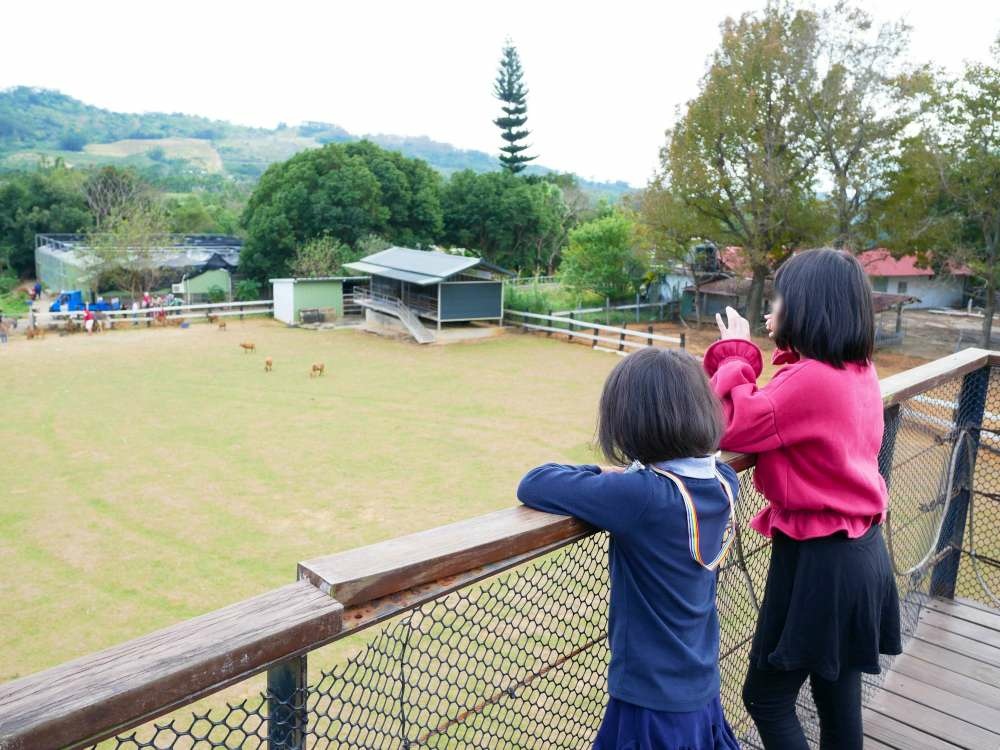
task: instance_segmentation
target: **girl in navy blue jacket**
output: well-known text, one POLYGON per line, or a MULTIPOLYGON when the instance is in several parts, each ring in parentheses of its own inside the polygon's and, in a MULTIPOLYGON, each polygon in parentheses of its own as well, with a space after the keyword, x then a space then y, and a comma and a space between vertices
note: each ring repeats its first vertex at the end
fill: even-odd
POLYGON ((530 471, 519 484, 518 497, 526 505, 546 512, 571 515, 610 532, 609 702, 594 744, 595 750, 739 750, 739 745, 722 713, 718 664, 719 628, 716 606, 716 568, 725 556, 733 537, 732 514, 739 483, 734 471, 714 458, 723 429, 720 407, 697 359, 682 351, 647 348, 625 357, 609 375, 600 400, 597 439, 607 459, 623 469, 547 464, 530 471))

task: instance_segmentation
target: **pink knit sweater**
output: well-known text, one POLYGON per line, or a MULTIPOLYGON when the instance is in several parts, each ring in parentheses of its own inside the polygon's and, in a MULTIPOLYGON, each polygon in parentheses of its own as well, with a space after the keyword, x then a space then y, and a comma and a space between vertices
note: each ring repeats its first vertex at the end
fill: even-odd
POLYGON ((727 340, 715 342, 704 356, 704 365, 724 409, 726 428, 722 443, 723 449, 756 454, 755 485, 770 503, 750 522, 753 528, 767 537, 776 529, 799 541, 845 531, 850 538, 860 537, 873 524, 881 523, 887 506, 887 488, 877 466, 883 428, 883 409, 878 378, 873 365, 846 364, 844 370, 781 350, 775 352, 773 362, 784 365, 767 385, 758 389, 756 382, 763 368, 762 353, 754 343, 743 340, 727 340))

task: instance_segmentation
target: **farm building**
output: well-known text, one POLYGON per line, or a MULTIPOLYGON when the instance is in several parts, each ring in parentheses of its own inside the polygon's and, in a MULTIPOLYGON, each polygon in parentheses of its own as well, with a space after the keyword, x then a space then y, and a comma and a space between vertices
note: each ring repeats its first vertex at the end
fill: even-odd
POLYGON ((172 293, 180 296, 185 304, 195 304, 207 301, 213 288, 218 288, 223 291, 227 300, 232 300, 232 276, 226 268, 210 268, 192 276, 185 275, 180 282, 172 285, 172 293))
MULTIPOLYGON (((186 277, 190 278, 211 270, 223 269, 230 273, 235 270, 239 262, 242 240, 236 237, 215 235, 163 235, 160 246, 153 254, 153 261, 162 273, 162 283, 179 283, 186 277)), ((90 267, 86 235, 62 234, 40 234, 35 236, 35 255, 36 277, 44 287, 54 291, 79 289, 95 291, 97 280, 90 267)), ((128 250, 123 248, 123 258, 128 250)))
POLYGON ((340 318, 357 310, 352 300, 357 290, 367 286, 369 280, 367 276, 332 276, 312 278, 281 278, 271 279, 275 318, 290 325, 294 325, 304 322, 319 322, 323 320, 340 318))
POLYGON ((911 296, 917 300, 907 306, 915 308, 957 307, 963 305, 968 283, 972 275, 971 270, 963 266, 956 266, 948 273, 936 273, 930 268, 918 267, 916 256, 910 255, 895 258, 885 247, 862 252, 857 256, 865 270, 875 291, 911 296))
POLYGON ((345 268, 356 273, 367 274, 371 277, 370 288, 354 295, 356 302, 366 309, 366 318, 371 322, 383 322, 387 317, 397 320, 418 342, 427 343, 434 338, 420 320, 430 321, 439 331, 443 323, 491 320, 503 322, 503 278, 511 273, 481 259, 442 252, 393 247, 366 257, 357 262, 345 264, 345 268))

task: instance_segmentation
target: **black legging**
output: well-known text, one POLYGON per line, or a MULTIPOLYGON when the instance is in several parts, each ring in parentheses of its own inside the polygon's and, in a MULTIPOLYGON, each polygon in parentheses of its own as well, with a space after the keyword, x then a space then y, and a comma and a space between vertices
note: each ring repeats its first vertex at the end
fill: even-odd
POLYGON ((801 687, 808 677, 819 717, 821 732, 820 750, 862 750, 863 738, 860 671, 843 669, 837 681, 826 680, 806 670, 763 670, 751 665, 743 689, 743 702, 757 727, 766 750, 810 750, 795 710, 796 701, 801 687))

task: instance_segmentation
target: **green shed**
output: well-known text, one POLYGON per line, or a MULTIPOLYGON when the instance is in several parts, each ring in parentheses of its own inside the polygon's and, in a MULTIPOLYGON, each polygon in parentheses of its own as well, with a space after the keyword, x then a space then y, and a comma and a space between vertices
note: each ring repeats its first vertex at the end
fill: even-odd
POLYGON ((332 276, 312 278, 285 278, 271 279, 275 319, 291 325, 301 323, 302 310, 318 310, 326 316, 339 318, 356 311, 353 304, 354 289, 359 286, 367 286, 368 276, 332 276))
POLYGON ((197 304, 208 300, 210 291, 214 286, 223 290, 227 300, 232 300, 232 279, 228 270, 221 268, 215 268, 190 277, 185 276, 179 283, 172 285, 172 292, 183 297, 185 304, 197 304))

